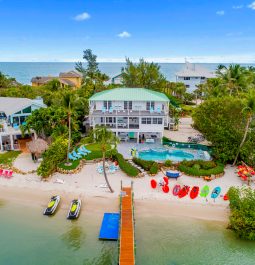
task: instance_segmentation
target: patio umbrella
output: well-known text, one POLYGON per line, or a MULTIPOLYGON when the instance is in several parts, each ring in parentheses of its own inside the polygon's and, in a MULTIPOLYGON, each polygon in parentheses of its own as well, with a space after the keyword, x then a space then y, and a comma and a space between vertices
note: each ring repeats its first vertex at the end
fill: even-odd
POLYGON ((157 186, 157 184, 156 180, 152 179, 151 182, 151 186, 154 190, 157 186))
POLYGON ((29 151, 37 156, 42 154, 42 153, 48 149, 48 143, 44 140, 39 138, 34 140, 33 140, 27 143, 27 147, 29 151))

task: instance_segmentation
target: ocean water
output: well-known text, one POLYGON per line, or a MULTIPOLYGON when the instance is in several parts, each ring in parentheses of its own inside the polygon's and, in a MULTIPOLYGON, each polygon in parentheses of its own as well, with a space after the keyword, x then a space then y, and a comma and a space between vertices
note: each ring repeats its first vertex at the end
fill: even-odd
MULTIPOLYGON (((57 76, 61 72, 73 70, 75 66, 75 63, 65 63, 49 62, 51 63, 43 62, 11 62, 0 62, 0 72, 16 78, 16 80, 24 84, 30 84, 31 78, 37 76, 57 76)), ((184 64, 178 63, 160 63, 161 71, 169 81, 175 81, 175 73, 179 71, 183 68, 184 64)), ((121 72, 121 68, 125 66, 125 63, 100 63, 99 66, 100 70, 108 75, 108 76, 113 77, 121 72)), ((215 70, 218 64, 200 64, 212 71, 215 70)))
MULTIPOLYGON (((9 203, 0 203, 0 265, 71 265, 108 265, 117 264, 117 243, 101 241, 97 239, 103 214, 92 214, 84 208, 78 221, 69 222, 65 218, 65 211, 59 210, 55 216, 51 217, 42 216, 42 207, 25 207, 9 203)), ((219 265, 253 265, 255 258, 255 243, 236 239, 233 233, 225 228, 225 223, 211 222, 185 218, 172 217, 170 212, 161 216, 153 215, 140 216, 137 210, 135 214, 136 222, 136 265, 143 265, 219 265)))

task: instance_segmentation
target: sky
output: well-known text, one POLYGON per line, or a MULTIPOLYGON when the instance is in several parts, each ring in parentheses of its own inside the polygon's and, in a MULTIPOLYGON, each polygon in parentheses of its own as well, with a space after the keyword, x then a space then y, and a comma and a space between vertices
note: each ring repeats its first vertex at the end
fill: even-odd
POLYGON ((90 48, 98 57, 98 61, 121 62, 127 57, 136 60, 143 58, 149 61, 162 62, 184 62, 185 58, 190 61, 197 62, 232 62, 255 63, 255 1, 251 0, 146 0, 0 0, 0 61, 4 62, 11 61, 24 61, 65 62, 82 60, 83 50, 90 48))

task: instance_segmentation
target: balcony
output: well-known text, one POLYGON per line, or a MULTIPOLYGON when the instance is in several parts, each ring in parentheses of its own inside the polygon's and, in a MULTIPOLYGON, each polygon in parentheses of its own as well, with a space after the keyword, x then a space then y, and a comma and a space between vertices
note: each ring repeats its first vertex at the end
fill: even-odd
POLYGON ((124 123, 118 123, 116 127, 116 123, 97 123, 99 124, 95 124, 101 126, 105 126, 110 129, 117 129, 115 128, 122 129, 139 129, 139 124, 129 124, 129 127, 128 124, 124 123))
POLYGON ((149 116, 165 116, 168 114, 164 111, 152 111, 154 112, 143 110, 139 111, 133 110, 121 110, 115 111, 115 110, 111 112, 107 111, 103 112, 102 110, 92 110, 91 112, 90 110, 90 115, 96 117, 108 116, 109 117, 117 117, 119 116, 124 117, 122 116, 130 117, 149 116))

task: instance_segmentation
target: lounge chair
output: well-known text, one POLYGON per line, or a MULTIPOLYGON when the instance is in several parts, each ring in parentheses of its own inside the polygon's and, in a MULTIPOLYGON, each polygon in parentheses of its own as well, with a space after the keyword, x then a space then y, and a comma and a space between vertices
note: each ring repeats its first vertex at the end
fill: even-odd
POLYGON ((154 110, 151 106, 150 111, 151 114, 152 112, 153 114, 154 110))
POLYGON ((69 159, 74 161, 78 159, 79 158, 75 157, 70 153, 69 152, 68 157, 69 159))
POLYGON ((91 153, 91 151, 87 149, 83 144, 80 148, 82 151, 89 153, 91 153))
POLYGON ((12 178, 13 176, 13 171, 6 171, 5 176, 4 177, 8 179, 12 178))
POLYGON ((113 107, 110 107, 109 109, 109 113, 113 113, 113 107))
POLYGON ((102 174, 103 172, 103 168, 104 167, 100 168, 101 167, 97 168, 98 173, 102 174))
POLYGON ((17 130, 19 129, 19 125, 15 123, 14 122, 13 127, 16 131, 17 130))
POLYGON ((3 176, 3 171, 4 170, 0 169, 0 177, 3 176))
POLYGON ((105 113, 106 112, 106 108, 104 107, 102 107, 102 113, 105 113))
POLYGON ((86 156, 87 154, 88 153, 84 151, 79 148, 77 150, 78 154, 83 155, 81 156, 86 156))
POLYGON ((76 153, 75 149, 72 153, 73 156, 77 158, 82 158, 82 156, 80 154, 76 153))

